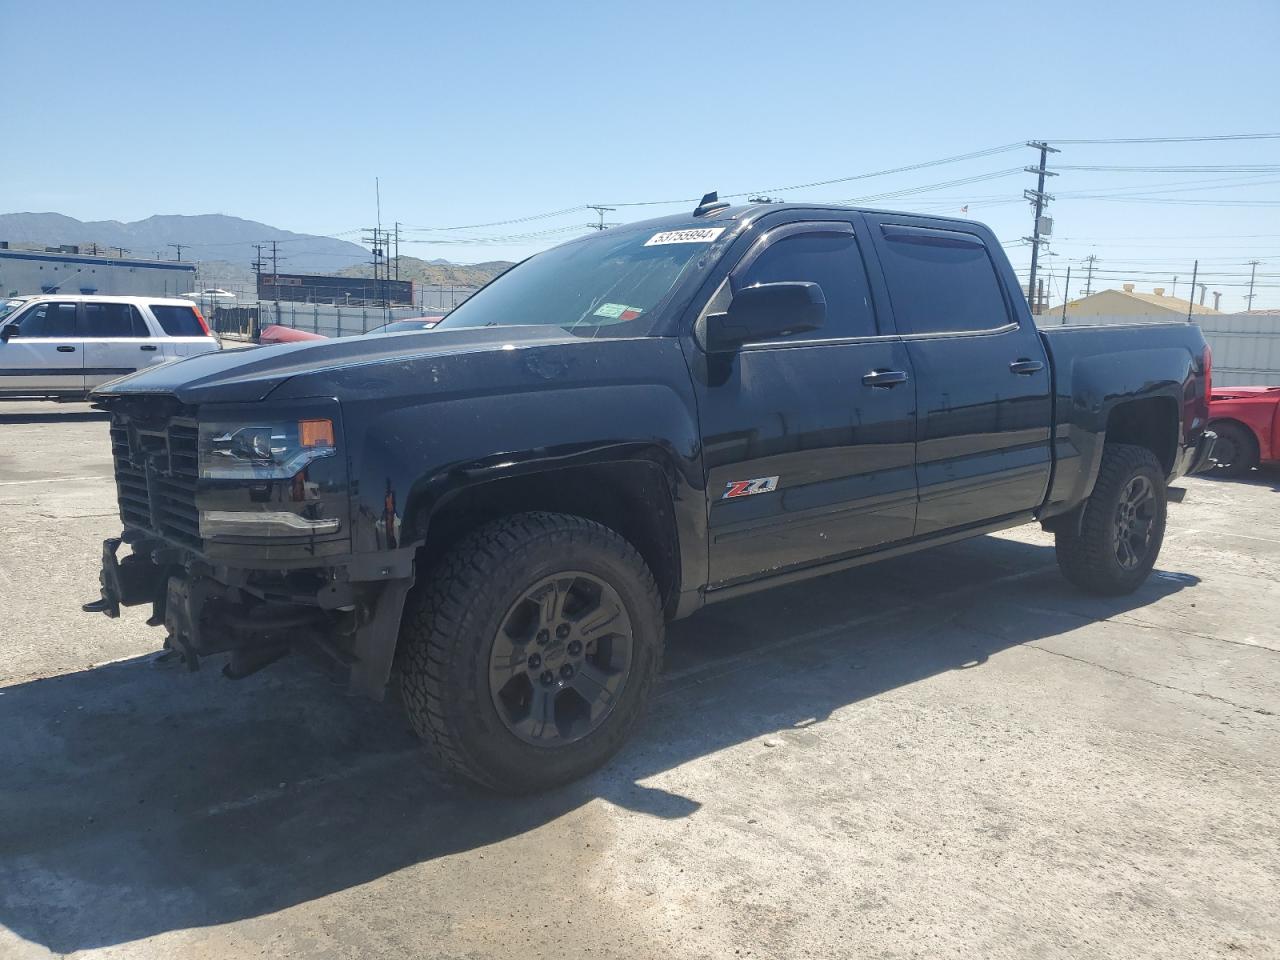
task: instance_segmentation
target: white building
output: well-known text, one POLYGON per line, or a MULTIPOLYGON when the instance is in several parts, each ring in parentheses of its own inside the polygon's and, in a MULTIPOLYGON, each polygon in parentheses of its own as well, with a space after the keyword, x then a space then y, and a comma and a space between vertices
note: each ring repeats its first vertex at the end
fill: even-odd
POLYGON ((44 293, 163 296, 183 295, 192 292, 195 283, 196 265, 192 263, 99 256, 74 252, 41 252, 0 248, 0 298, 44 293))

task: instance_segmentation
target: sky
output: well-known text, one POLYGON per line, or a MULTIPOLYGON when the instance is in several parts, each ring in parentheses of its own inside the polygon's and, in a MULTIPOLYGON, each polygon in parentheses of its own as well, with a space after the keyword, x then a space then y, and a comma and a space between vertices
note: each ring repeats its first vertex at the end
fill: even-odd
POLYGON ((288 229, 353 239, 376 222, 375 177, 381 184, 381 222, 405 224, 401 252, 462 262, 518 258, 572 237, 598 216, 585 205, 611 205, 610 223, 680 212, 704 192, 762 193, 790 201, 838 201, 971 217, 991 223, 1018 268, 1026 269, 1032 213, 1021 195, 1035 180, 1020 169, 1039 160, 1025 145, 959 162, 817 186, 804 186, 1042 139, 1062 148, 1050 158, 1053 236, 1045 262, 1058 303, 1070 264, 1072 295, 1083 291, 1083 256, 1097 255, 1093 289, 1129 282, 1188 294, 1193 263, 1227 310, 1244 310, 1250 260, 1259 260, 1255 307, 1280 307, 1280 139, 1160 144, 1067 144, 1066 140, 1280 133, 1275 54, 1280 37, 1280 1, 1124 0, 1049 5, 972 2, 603 3, 255 2, 192 3, 0 0, 0 41, 6 65, 0 85, 0 212, 52 211, 83 219, 135 220, 159 213, 226 213, 288 229), (1202 172, 1068 170, 1068 166, 1211 167, 1202 172))

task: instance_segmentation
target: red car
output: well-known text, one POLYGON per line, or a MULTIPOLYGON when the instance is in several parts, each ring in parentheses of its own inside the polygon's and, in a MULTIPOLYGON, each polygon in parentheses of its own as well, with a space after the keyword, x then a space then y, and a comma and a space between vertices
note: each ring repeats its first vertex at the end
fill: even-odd
MULTIPOLYGON (((323 339, 328 339, 324 335, 295 328, 272 324, 262 328, 257 341, 262 345, 266 345, 323 339)), ((443 315, 408 318, 390 322, 368 331, 367 334, 378 334, 408 332, 431 329, 443 319, 443 315)))
POLYGON ((1218 387, 1211 392, 1209 428, 1218 435, 1211 455, 1216 462, 1213 473, 1222 476, 1241 476, 1260 464, 1280 464, 1280 386, 1218 387))
POLYGON ((280 325, 271 324, 261 329, 257 339, 260 345, 271 345, 312 340, 327 339, 323 335, 280 325))

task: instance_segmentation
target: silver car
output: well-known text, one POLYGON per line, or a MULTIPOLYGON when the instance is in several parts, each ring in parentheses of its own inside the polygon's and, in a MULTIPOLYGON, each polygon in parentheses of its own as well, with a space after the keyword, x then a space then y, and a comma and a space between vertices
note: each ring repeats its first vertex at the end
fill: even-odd
POLYGON ((52 294, 0 301, 0 398, 79 399, 101 383, 146 367, 220 349, 219 343, 192 302, 187 299, 127 296, 68 296, 52 294))

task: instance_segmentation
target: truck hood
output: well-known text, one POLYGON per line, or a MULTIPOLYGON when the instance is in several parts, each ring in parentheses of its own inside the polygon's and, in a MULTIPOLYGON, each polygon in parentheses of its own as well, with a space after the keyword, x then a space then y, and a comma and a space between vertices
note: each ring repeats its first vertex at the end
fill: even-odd
POLYGON ((184 404, 250 402, 265 399, 270 393, 295 378, 373 364, 440 360, 451 356, 568 343, 582 343, 582 339, 566 332, 563 328, 541 325, 474 328, 376 335, 312 341, 242 349, 227 349, 149 368, 102 385, 92 392, 95 399, 142 395, 171 395, 184 404))

